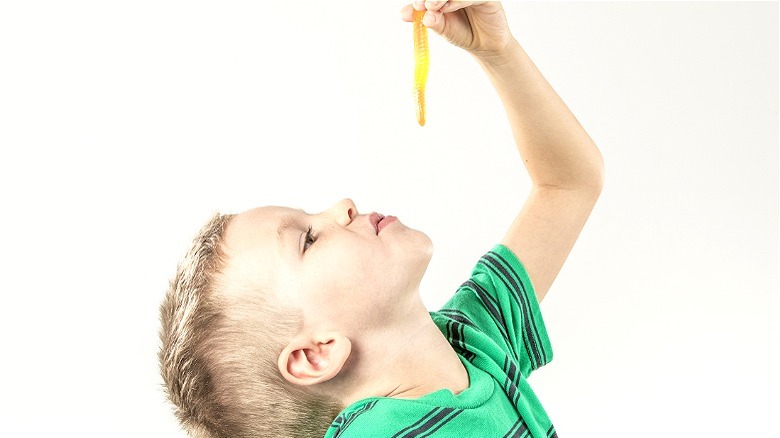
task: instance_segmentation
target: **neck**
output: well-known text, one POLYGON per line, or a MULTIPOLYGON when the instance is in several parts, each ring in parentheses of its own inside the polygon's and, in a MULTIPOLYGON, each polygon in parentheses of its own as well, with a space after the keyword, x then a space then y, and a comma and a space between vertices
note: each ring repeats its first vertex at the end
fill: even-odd
POLYGON ((448 389, 456 394, 466 389, 469 384, 468 375, 462 363, 453 349, 431 318, 421 299, 404 314, 403 319, 394 324, 368 332, 353 344, 353 349, 349 364, 332 387, 340 389, 335 395, 343 402, 345 407, 363 398, 374 397, 417 398, 441 389, 448 389))

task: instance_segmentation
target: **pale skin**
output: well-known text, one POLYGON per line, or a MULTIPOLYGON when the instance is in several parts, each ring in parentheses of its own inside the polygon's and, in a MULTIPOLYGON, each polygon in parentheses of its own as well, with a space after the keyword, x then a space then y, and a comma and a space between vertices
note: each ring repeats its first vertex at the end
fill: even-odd
MULTIPOLYGON (((263 207, 238 214, 227 228, 225 243, 228 259, 225 275, 272 292, 281 303, 300 310, 304 320, 302 331, 291 335, 278 359, 279 372, 291 383, 340 399, 344 407, 366 397, 414 398, 445 388, 456 394, 469 387, 469 378, 458 356, 431 319, 418 293, 420 282, 431 257, 432 245, 426 235, 397 221, 377 232, 369 214, 360 214, 354 203, 346 198, 318 215, 281 207, 263 207)), ((429 10, 433 18, 424 22, 431 30, 472 55, 487 74, 503 102, 522 161, 533 183, 526 200, 506 200, 517 203, 519 212, 501 242, 515 253, 525 266, 540 302, 545 296, 571 250, 599 196, 603 182, 604 169, 600 151, 556 92, 552 89, 510 32, 500 2, 418 2, 402 7, 401 20, 412 23, 412 8, 429 10)))

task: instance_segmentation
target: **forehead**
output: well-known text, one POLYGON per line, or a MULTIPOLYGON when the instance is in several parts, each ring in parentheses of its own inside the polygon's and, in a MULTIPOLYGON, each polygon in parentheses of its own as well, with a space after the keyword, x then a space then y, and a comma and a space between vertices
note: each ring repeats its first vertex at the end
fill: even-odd
POLYGON ((297 210, 284 207, 270 206, 257 208, 240 213, 231 220, 225 231, 223 250, 227 257, 225 270, 251 284, 268 285, 277 278, 283 265, 282 258, 284 252, 280 242, 279 230, 295 220, 297 210))
POLYGON ((255 208, 236 215, 226 229, 225 243, 230 252, 240 252, 256 248, 260 245, 265 247, 276 244, 272 240, 277 238, 276 233, 281 226, 288 225, 292 220, 296 210, 284 207, 269 206, 255 208))

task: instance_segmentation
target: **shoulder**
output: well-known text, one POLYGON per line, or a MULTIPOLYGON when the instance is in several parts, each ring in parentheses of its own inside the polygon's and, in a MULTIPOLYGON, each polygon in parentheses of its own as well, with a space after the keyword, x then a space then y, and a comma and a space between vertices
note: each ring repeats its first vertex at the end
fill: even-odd
POLYGON ((415 409, 415 403, 400 399, 384 398, 373 398, 360 401, 350 406, 340 413, 332 423, 324 438, 362 438, 374 436, 388 436, 404 427, 408 418, 413 416, 415 409))
POLYGON ((357 438, 394 436, 399 433, 404 433, 419 429, 434 417, 440 422, 445 422, 462 410, 449 407, 437 406, 422 401, 390 398, 375 398, 359 402, 347 408, 335 419, 326 433, 325 438, 357 438))
POLYGON ((534 287, 524 266, 513 252, 502 244, 497 244, 490 250, 480 257, 473 269, 470 278, 459 287, 455 294, 443 307, 439 312, 468 325, 470 321, 471 312, 469 310, 476 305, 480 310, 486 310, 497 316, 500 305, 499 301, 506 295, 519 299, 529 297, 535 300, 534 287))

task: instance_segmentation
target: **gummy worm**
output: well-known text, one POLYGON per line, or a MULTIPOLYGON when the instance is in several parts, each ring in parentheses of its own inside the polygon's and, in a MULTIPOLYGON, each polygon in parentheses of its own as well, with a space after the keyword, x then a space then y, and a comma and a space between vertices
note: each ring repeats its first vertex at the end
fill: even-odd
POLYGON ((425 10, 421 11, 414 10, 413 34, 415 66, 414 77, 414 94, 416 106, 416 115, 419 126, 424 126, 425 122, 425 87, 427 79, 429 62, 429 52, 427 28, 422 24, 422 19, 426 12, 425 10))

